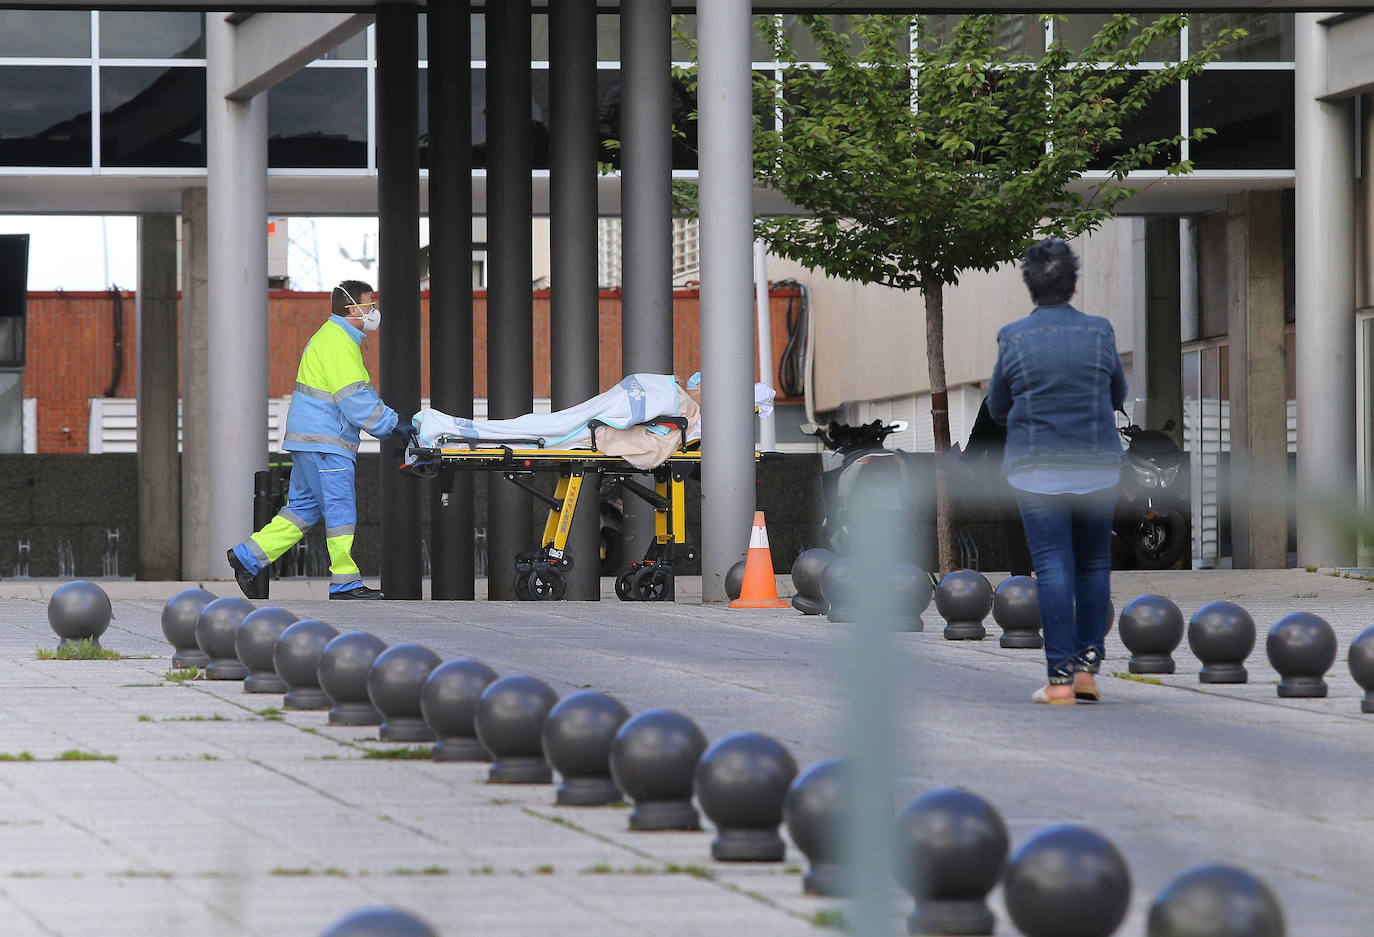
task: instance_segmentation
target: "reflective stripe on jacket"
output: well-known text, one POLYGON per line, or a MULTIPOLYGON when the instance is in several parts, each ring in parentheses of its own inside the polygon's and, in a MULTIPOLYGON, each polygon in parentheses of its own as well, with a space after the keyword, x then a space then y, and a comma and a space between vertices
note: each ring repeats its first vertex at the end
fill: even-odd
POLYGON ((302 356, 288 414, 284 446, 285 451, 310 451, 335 453, 356 459, 360 428, 379 438, 390 435, 398 421, 397 413, 385 405, 373 387, 361 353, 363 333, 338 316, 332 316, 311 338, 302 356))

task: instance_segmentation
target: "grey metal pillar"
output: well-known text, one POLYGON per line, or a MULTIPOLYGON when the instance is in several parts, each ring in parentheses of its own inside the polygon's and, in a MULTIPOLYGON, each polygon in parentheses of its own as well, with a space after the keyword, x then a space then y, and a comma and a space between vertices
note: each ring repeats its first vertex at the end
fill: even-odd
MULTIPOLYGON (((429 129, 430 307, 430 389, 432 406, 451 414, 473 413, 473 336, 471 126, 470 9, 465 0, 430 5, 428 17, 428 45, 439 54, 429 56, 428 79, 429 129)), ((434 599, 474 599, 473 474, 459 471, 454 474, 449 505, 445 506, 437 495, 431 498, 430 526, 431 594, 434 599)))
POLYGON ((1286 568, 1288 551, 1287 468, 1287 364, 1284 315, 1284 222, 1281 191, 1249 191, 1228 197, 1227 230, 1228 330, 1229 340, 1231 476, 1230 498, 1233 568, 1286 568))
POLYGON ((233 579, 224 552, 252 532, 253 473, 267 468, 268 331, 267 260, 267 102, 262 95, 239 101, 224 97, 235 85, 235 28, 222 12, 206 14, 207 102, 207 218, 215 234, 208 247, 209 314, 207 332, 207 433, 198 441, 206 450, 196 455, 208 461, 209 496, 200 508, 208 517, 211 577, 233 579))
POLYGON ((135 574, 141 580, 177 580, 181 579, 180 476, 177 441, 177 270, 176 215, 156 214, 138 217, 137 362, 136 370, 138 558, 135 574))
MULTIPOLYGON (((380 330, 380 388, 386 402, 406 421, 420 408, 420 368, 418 78, 418 7, 407 3, 380 6, 377 15, 377 110, 379 237, 379 289, 383 314, 380 330)), ((381 588, 390 599, 422 599, 418 485, 397 472, 399 461, 391 444, 384 442, 380 458, 382 523, 381 528, 381 588)))
MULTIPOLYGON (((531 126, 530 115, 531 83, 530 64, 531 0, 508 0, 487 8, 488 259, 488 413, 494 419, 514 417, 532 411, 533 389, 531 126)), ((533 517, 531 496, 499 478, 492 478, 488 496, 488 598, 514 600, 513 563, 516 553, 531 549, 533 517)))
MULTIPOLYGON (((622 124, 622 166, 621 189, 622 235, 622 369, 625 374, 641 372, 667 374, 673 372, 672 207, 671 9, 669 0, 626 0, 621 6, 622 124)), ((641 559, 654 536, 653 508, 637 498, 626 495, 623 529, 625 560, 641 559)))
POLYGON ((1297 441, 1298 528, 1297 557, 1298 565, 1347 566, 1355 559, 1355 538, 1346 521, 1356 502, 1354 315, 1355 301, 1355 257, 1354 110, 1352 100, 1320 101, 1327 65, 1327 29, 1318 22, 1323 14, 1295 14, 1295 237, 1297 441))
POLYGON ((204 186, 185 189, 182 194, 181 231, 180 381, 182 398, 181 513, 181 576, 193 582, 210 578, 212 558, 216 553, 205 518, 205 506, 210 500, 209 476, 210 450, 208 421, 209 393, 208 376, 208 250, 207 195, 204 186))
POLYGON ((1180 266, 1179 221, 1176 217, 1152 217, 1144 220, 1144 278, 1145 300, 1144 313, 1135 324, 1132 385, 1134 395, 1145 397, 1145 411, 1133 415, 1138 424, 1150 429, 1161 429, 1167 420, 1174 420, 1174 428, 1169 434, 1177 445, 1182 445, 1182 402, 1180 332, 1181 277, 1180 266))
POLYGON ((725 601, 724 578, 731 565, 745 557, 755 503, 752 280, 752 124, 750 40, 752 34, 749 5, 729 0, 698 0, 698 17, 701 282, 702 407, 704 432, 701 492, 703 602, 725 601))
MULTIPOLYGON (((559 38, 550 48, 551 382, 551 402, 554 409, 570 407, 600 393, 597 262, 597 165, 598 149, 596 82, 596 0, 562 0, 550 7, 550 34, 559 38)), ((575 563, 567 575, 568 599, 600 600, 599 549, 599 473, 586 474, 567 547, 575 563)))

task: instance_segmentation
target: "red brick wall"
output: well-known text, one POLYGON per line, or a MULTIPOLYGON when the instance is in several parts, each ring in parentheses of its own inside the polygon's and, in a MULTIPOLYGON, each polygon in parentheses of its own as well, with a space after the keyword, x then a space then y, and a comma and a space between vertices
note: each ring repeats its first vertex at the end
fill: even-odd
MULTIPOLYGON (((89 397, 105 396, 114 374, 115 315, 109 293, 35 292, 29 294, 24 396, 37 398, 38 452, 84 452, 88 450, 89 397)), ((269 394, 282 397, 293 390, 300 351, 329 313, 329 293, 269 292, 269 394)), ((684 380, 700 367, 699 293, 693 289, 674 292, 675 372, 684 380)), ((620 352, 621 300, 619 289, 600 293, 600 384, 605 389, 622 377, 620 352)), ((549 291, 541 290, 532 295, 534 319, 534 396, 546 397, 550 394, 549 355, 549 291)), ((123 292, 122 369, 113 397, 134 397, 137 342, 134 294, 123 292)), ((474 292, 474 395, 486 395, 486 291, 474 292)), ((785 311, 790 290, 774 290, 770 301, 775 362, 786 341, 785 311)), ((429 293, 421 297, 421 394, 429 395, 429 293)), ((378 342, 364 342, 364 359, 374 379, 379 378, 378 342)), ((740 311, 752 318, 751 306, 740 311)))

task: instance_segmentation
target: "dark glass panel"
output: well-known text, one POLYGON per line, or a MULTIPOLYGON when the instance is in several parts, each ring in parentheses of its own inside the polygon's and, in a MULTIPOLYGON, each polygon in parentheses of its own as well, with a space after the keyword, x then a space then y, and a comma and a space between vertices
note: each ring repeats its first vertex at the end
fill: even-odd
POLYGON ((91 72, 89 67, 43 66, 2 66, 0 70, 0 164, 31 166, 91 166, 91 72))
MULTIPOLYGON (((1097 33, 1111 18, 1111 14, 1073 14, 1055 20, 1055 39, 1063 41, 1068 48, 1076 51, 1085 48, 1097 33)), ((1178 59, 1181 45, 1179 34, 1161 38, 1147 50, 1141 61, 1174 61, 1178 59)), ((1128 33, 1127 42, 1140 33, 1142 25, 1151 21, 1145 16, 1140 16, 1140 24, 1128 33)))
POLYGON ((90 54, 90 40, 91 22, 89 12, 0 11, 0 56, 12 57, 59 58, 65 57, 88 58, 90 54))
POLYGON ((1294 58, 1294 14, 1240 11, 1228 13, 1196 13, 1189 16, 1189 53, 1202 49, 1224 29, 1239 27, 1247 31, 1246 37, 1236 40, 1221 49, 1218 61, 1273 62, 1292 62, 1294 58))
POLYGON ((118 58, 204 58, 203 29, 203 14, 175 12, 102 12, 100 16, 100 52, 102 57, 118 58))
POLYGON ((471 75, 471 120, 472 164, 474 169, 487 168, 486 111, 486 69, 473 69, 471 75))
POLYGON ((270 167, 365 168, 367 164, 367 71, 361 68, 305 68, 268 90, 268 161, 270 167))
MULTIPOLYGON (((799 14, 787 14, 782 16, 781 29, 790 41, 798 62, 822 61, 820 51, 809 28, 801 22, 799 14)), ((852 27, 852 16, 845 14, 831 14, 831 21, 838 31, 850 37, 849 48, 856 53, 862 49, 862 43, 852 27)), ((755 16, 754 61, 771 61, 775 56, 770 44, 761 38, 759 29, 761 17, 755 16)), ((909 38, 902 44, 909 49, 909 38)))
MULTIPOLYGON (((672 90, 673 125, 676 131, 673 142, 673 169, 695 169, 697 165, 697 125, 692 116, 696 109, 695 95, 682 78, 674 78, 672 90)), ((598 132, 602 140, 623 141, 621 120, 623 87, 620 70, 603 69, 598 71, 598 132)), ((603 146, 600 159, 619 169, 622 163, 620 150, 603 146)), ((536 107, 546 111, 547 97, 539 98, 539 85, 536 85, 536 107)), ((535 119, 544 121, 543 134, 547 135, 546 117, 535 119)), ((536 134, 536 159, 538 159, 538 138, 536 134)), ((536 81, 542 73, 536 71, 536 81)))
POLYGON ((1197 169, 1290 169, 1294 167, 1294 73, 1286 70, 1250 71, 1210 70, 1189 81, 1189 111, 1192 127, 1212 127, 1217 133, 1200 142, 1191 143, 1190 156, 1197 169))
POLYGON ((200 67, 102 67, 100 76, 101 134, 101 165, 115 167, 168 166, 205 167, 205 114, 206 100, 205 69, 200 67))
MULTIPOLYGON (((1039 17, 1031 14, 1002 15, 994 27, 993 42, 1006 51, 997 57, 1001 60, 1015 60, 1038 59, 1044 54, 1045 38, 1045 29, 1039 17)), ((964 18, 964 14, 931 14, 926 19, 926 27, 920 43, 922 48, 938 46, 944 36, 952 35, 959 22, 964 18)))
MULTIPOLYGON (((1178 136, 1181 128, 1181 103, 1178 88, 1166 88, 1153 96, 1140 113, 1123 127, 1120 140, 1101 148, 1096 159, 1090 162, 1090 169, 1104 169, 1108 167, 1112 159, 1134 146, 1155 140, 1178 136)), ((1179 148, 1175 146, 1166 146, 1159 151, 1154 161, 1140 168, 1161 169, 1180 158, 1179 148)), ((1132 83, 1139 79, 1131 78, 1115 93, 1118 99, 1126 93, 1132 83)))

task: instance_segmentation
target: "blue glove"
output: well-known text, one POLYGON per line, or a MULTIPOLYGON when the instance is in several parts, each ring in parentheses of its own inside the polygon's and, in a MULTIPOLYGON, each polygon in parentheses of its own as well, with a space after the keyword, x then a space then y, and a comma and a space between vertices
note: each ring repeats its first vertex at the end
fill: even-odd
POLYGON ((390 441, 396 445, 401 446, 409 445, 412 440, 414 430, 412 425, 408 422, 402 421, 397 423, 390 436, 390 441))

